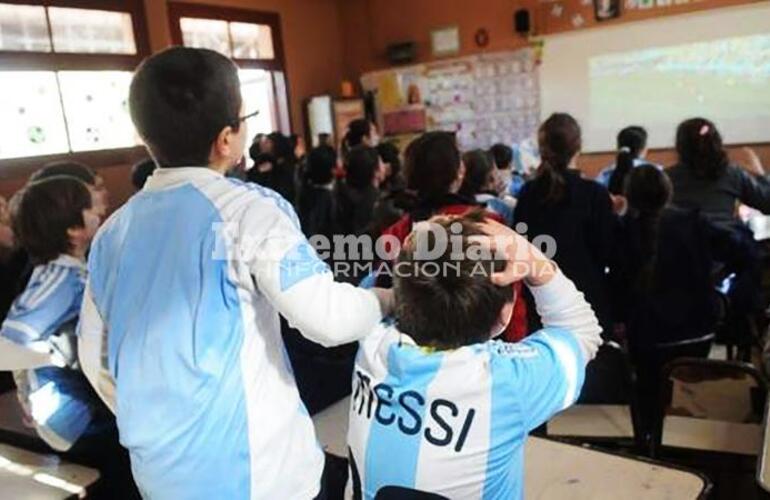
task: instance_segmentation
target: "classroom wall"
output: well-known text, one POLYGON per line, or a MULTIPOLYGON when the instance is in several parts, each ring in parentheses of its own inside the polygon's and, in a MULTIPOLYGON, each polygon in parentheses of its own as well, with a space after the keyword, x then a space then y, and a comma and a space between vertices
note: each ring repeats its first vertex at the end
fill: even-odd
MULTIPOLYGON (((520 48, 527 45, 527 41, 513 31, 513 14, 517 9, 526 8, 531 10, 534 31, 539 35, 543 35, 581 29, 599 29, 603 26, 701 10, 725 7, 768 0, 693 0, 686 4, 640 10, 628 10, 617 19, 600 23, 594 20, 592 1, 586 4, 581 0, 542 1, 532 0, 484 0, 475 4, 464 0, 340 0, 341 24, 344 30, 344 73, 348 79, 357 80, 363 72, 390 67, 386 57, 386 47, 392 43, 413 41, 417 43, 417 62, 435 61, 430 52, 430 30, 456 24, 460 29, 461 45, 460 56, 520 48), (476 47, 473 34, 482 26, 490 33, 490 44, 485 48, 476 47), (561 17, 552 16, 551 9, 556 2, 564 6, 561 17), (572 23, 572 18, 579 13, 584 22, 578 29, 572 23)), ((614 153, 584 154, 579 165, 587 176, 593 177, 605 166, 614 161, 614 153)), ((670 149, 651 151, 650 160, 669 166, 675 162, 675 152, 670 149)), ((754 145, 764 164, 770 167, 770 144, 754 145)))
MULTIPOLYGON (((337 0, 185 0, 185 3, 194 3, 215 6, 267 11, 278 13, 281 17, 292 125, 294 131, 302 135, 304 131, 302 103, 304 99, 315 94, 337 93, 343 73, 343 41, 337 0)), ((167 11, 168 0, 144 0, 152 51, 161 50, 171 44, 167 11)))

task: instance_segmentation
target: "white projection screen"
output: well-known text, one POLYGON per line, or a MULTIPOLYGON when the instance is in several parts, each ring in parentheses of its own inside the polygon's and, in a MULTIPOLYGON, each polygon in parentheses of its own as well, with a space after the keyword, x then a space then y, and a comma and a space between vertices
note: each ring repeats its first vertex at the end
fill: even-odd
POLYGON ((628 125, 642 125, 649 131, 649 147, 673 147, 676 125, 685 118, 701 116, 714 120, 728 144, 770 142, 770 1, 738 7, 723 8, 546 37, 541 70, 541 109, 544 118, 556 111, 568 111, 580 121, 584 135, 584 152, 614 151, 617 131, 628 125))

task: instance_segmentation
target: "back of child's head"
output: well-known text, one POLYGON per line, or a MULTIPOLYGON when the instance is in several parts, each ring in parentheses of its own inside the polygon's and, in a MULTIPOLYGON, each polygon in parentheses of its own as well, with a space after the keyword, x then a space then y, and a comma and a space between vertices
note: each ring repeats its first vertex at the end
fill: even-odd
POLYGON ((547 204, 561 201, 565 192, 565 175, 573 158, 580 152, 582 141, 581 130, 577 121, 570 115, 566 113, 554 113, 539 127, 538 138, 539 147, 541 158, 541 165, 538 175, 542 177, 546 185, 546 192, 542 202, 547 204))
POLYGON ((360 145, 351 149, 348 153, 345 161, 346 179, 346 183, 351 187, 358 189, 363 189, 372 186, 379 167, 379 156, 376 149, 368 146, 360 145))
POLYGON ((83 211, 92 208, 91 193, 86 184, 71 176, 56 176, 29 183, 12 198, 11 211, 13 230, 17 240, 35 263, 46 263, 72 250, 68 229, 84 227, 83 211))
POLYGON ((654 165, 644 164, 632 170, 628 175, 625 187, 625 193, 629 208, 633 213, 644 214, 657 214, 670 202, 673 192, 673 188, 667 174, 654 165))
POLYGON ((311 150, 307 159, 307 178, 312 184, 319 185, 325 185, 331 183, 334 177, 334 171, 336 164, 336 155, 333 150, 327 146, 320 146, 311 150))
POLYGON ((149 158, 135 164, 132 168, 131 179, 132 184, 137 191, 142 190, 147 180, 153 173, 157 167, 154 161, 150 158, 149 158))
POLYGON ((488 153, 480 149, 476 149, 465 153, 462 158, 466 169, 463 183, 460 189, 460 193, 467 196, 474 196, 484 191, 490 184, 493 180, 494 171, 493 166, 488 153))
POLYGON ((282 162, 288 161, 294 159, 294 148, 290 137, 276 131, 269 134, 267 137, 272 144, 272 149, 271 153, 275 156, 276 160, 282 162))
POLYGON ((212 50, 177 47, 173 47, 147 58, 136 70, 129 90, 129 108, 134 125, 160 167, 203 166, 208 165, 213 142, 227 125, 238 131, 242 102, 238 73, 235 64, 225 56, 212 50))
POLYGON ((382 161, 390 165, 390 175, 394 176, 400 173, 401 165, 400 153, 398 147, 391 142, 383 142, 378 144, 376 148, 382 161))
POLYGON ((454 134, 450 132, 439 131, 425 133, 410 143, 406 150, 404 169, 408 188, 414 191, 422 201, 438 201, 450 192, 452 186, 457 179, 461 164, 461 157, 454 134))
POLYGON ((348 148, 352 148, 363 144, 364 138, 370 135, 372 126, 371 122, 365 119, 355 119, 349 123, 347 132, 344 139, 348 148))
POLYGON ((90 167, 82 163, 66 160, 68 161, 59 161, 48 163, 33 173, 29 178, 29 182, 35 182, 54 177, 65 176, 75 178, 90 186, 94 186, 96 182, 96 174, 90 167))
POLYGON ((490 152, 494 160, 496 168, 502 170, 506 170, 510 168, 513 160, 513 151, 511 147, 501 143, 497 143, 491 147, 490 152))
POLYGON ((722 175, 729 165, 728 155, 724 149, 721 135, 713 122, 703 118, 694 118, 682 122, 677 129, 676 142, 676 147, 680 162, 702 177, 715 179, 722 175))
POLYGON ((431 220, 433 230, 428 230, 425 223, 419 223, 404 243, 394 270, 394 285, 396 305, 395 315, 399 330, 413 338, 419 345, 441 349, 452 349, 489 340, 505 305, 513 301, 513 292, 510 286, 499 287, 493 284, 490 278, 492 273, 502 271, 506 264, 504 260, 495 260, 491 252, 476 252, 470 247, 479 245, 471 241, 471 237, 484 235, 479 225, 483 218, 482 212, 475 212, 460 218, 438 217, 431 220), (442 235, 446 235, 448 245, 438 258, 424 259, 430 255, 422 255, 419 239, 427 243, 427 248, 433 248, 442 235), (460 240, 458 246, 450 237, 460 240))
POLYGON ((617 136, 617 143, 618 153, 616 160, 615 168, 610 177, 608 185, 608 190, 613 194, 622 194, 623 192, 626 177, 634 166, 634 160, 640 157, 646 147, 648 134, 644 128, 640 126, 630 126, 621 130, 617 136))

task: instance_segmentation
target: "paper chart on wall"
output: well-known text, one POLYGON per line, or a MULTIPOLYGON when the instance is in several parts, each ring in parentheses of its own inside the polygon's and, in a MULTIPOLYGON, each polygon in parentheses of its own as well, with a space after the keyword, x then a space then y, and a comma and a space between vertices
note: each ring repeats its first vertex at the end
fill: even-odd
POLYGON ((534 49, 517 50, 472 56, 364 74, 361 80, 365 90, 374 92, 381 124, 393 120, 383 120, 392 112, 424 112, 427 130, 446 130, 456 132, 461 149, 487 148, 498 141, 516 147, 526 141, 532 143, 540 118, 540 102, 537 64, 534 49), (381 78, 384 73, 396 74, 399 83, 401 108, 393 109, 393 90, 380 88, 380 82, 393 80, 381 78))

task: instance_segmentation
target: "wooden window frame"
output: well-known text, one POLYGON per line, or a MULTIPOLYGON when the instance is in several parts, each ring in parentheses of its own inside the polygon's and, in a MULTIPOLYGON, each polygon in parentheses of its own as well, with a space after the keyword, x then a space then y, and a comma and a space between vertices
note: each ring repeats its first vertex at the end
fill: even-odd
MULTIPOLYGON (((0 0, 0 3, 49 7, 58 7, 113 11, 130 14, 136 47, 136 54, 104 54, 21 51, 0 51, 0 71, 134 71, 141 61, 151 53, 145 10, 142 0, 0 0)), ((144 146, 130 146, 132 147, 81 152, 70 152, 58 154, 4 159, 0 159, 0 179, 6 179, 32 172, 47 162, 65 160, 84 162, 94 168, 134 162, 147 155, 144 146)))
MULTIPOLYGON (((171 38, 174 45, 184 46, 180 22, 181 18, 194 18, 266 25, 271 28, 274 55, 274 59, 254 59, 232 58, 240 69, 262 69, 270 71, 273 95, 277 97, 278 93, 275 77, 271 72, 282 72, 283 76, 288 112, 288 121, 286 125, 289 130, 293 130, 290 106, 291 101, 290 84, 286 75, 285 56, 280 14, 273 12, 269 12, 254 10, 170 1, 168 5, 168 15, 171 38)), ((275 115, 281 129, 281 118, 276 97, 276 104, 275 115)))

